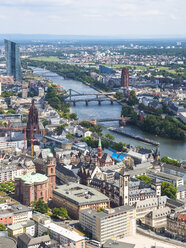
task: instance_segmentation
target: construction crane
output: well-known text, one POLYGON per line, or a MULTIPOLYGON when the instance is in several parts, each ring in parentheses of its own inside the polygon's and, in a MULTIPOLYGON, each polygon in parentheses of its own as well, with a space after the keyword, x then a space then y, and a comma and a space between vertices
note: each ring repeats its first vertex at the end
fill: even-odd
MULTIPOLYGON (((31 154, 33 157, 34 151, 34 141, 38 139, 31 138, 33 139, 30 139, 26 138, 26 131, 31 129, 27 129, 26 126, 23 128, 11 128, 9 124, 8 127, 0 127, 0 130, 13 131, 11 130, 15 131, 13 130, 18 131, 16 130, 23 131, 24 129, 24 139, 17 139, 17 138, 15 139, 16 141, 20 140, 24 140, 24 154, 26 154, 26 143, 27 141, 31 141, 31 154)), ((7 154, 8 152, 8 147, 9 149, 8 144, 11 143, 7 141, 6 144, 7 142, 7 154)), ((0 142, 0 143, 4 143, 5 142, 0 142)), ((12 140, 13 140, 13 139, 9 139, 12 140)))

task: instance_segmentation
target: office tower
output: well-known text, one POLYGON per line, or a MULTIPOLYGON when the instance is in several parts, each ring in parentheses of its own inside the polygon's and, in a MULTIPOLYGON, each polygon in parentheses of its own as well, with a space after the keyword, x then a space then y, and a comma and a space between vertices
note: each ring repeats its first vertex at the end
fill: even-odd
POLYGON ((128 68, 124 68, 122 69, 121 80, 121 87, 123 87, 127 88, 129 85, 129 73, 128 68))
POLYGON ((10 76, 14 76, 14 80, 17 81, 21 81, 22 79, 21 64, 20 60, 19 45, 16 43, 8 40, 4 40, 5 48, 6 59, 7 67, 7 75, 10 76))

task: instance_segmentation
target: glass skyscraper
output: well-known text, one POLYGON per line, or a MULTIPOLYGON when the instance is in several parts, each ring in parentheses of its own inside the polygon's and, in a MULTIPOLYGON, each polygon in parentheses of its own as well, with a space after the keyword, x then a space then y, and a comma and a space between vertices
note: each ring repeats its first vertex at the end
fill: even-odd
POLYGON ((19 45, 16 43, 8 40, 4 40, 5 48, 6 59, 7 67, 7 75, 10 76, 14 76, 14 80, 17 81, 21 81, 22 79, 21 65, 20 58, 19 45))

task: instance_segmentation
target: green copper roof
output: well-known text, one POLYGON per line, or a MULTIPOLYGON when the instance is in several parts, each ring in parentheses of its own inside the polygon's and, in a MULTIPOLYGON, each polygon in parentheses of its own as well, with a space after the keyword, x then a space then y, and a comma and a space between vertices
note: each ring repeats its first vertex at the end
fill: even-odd
POLYGON ((103 146, 101 144, 101 139, 99 138, 98 148, 99 147, 103 146))
POLYGON ((53 154, 51 152, 46 156, 50 157, 53 157, 53 154))
POLYGON ((39 183, 47 180, 48 178, 48 177, 42 174, 38 173, 30 173, 32 174, 27 174, 21 177, 21 178, 25 183, 26 184, 39 183))

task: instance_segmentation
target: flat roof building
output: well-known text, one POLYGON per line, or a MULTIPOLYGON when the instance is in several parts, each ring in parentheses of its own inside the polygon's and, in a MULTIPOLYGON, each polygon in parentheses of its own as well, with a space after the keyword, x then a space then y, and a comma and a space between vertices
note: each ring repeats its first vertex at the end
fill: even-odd
POLYGON ((85 248, 85 238, 74 231, 71 231, 54 223, 49 223, 51 224, 44 224, 46 225, 40 224, 38 226, 38 235, 41 236, 45 231, 49 231, 51 236, 54 240, 57 240, 60 244, 67 245, 72 244, 74 248, 85 248))
POLYGON ((80 211, 80 223, 83 229, 84 230, 92 234, 92 238, 99 241, 100 242, 104 242, 109 239, 117 238, 121 238, 132 235, 136 233, 136 209, 132 207, 128 206, 122 206, 112 209, 106 209, 102 212, 96 212, 95 210, 89 209, 85 209, 80 211))
POLYGON ((158 179, 161 181, 166 181, 171 183, 175 186, 173 187, 177 187, 180 186, 184 184, 183 178, 173 175, 162 172, 155 171, 151 170, 148 170, 146 174, 153 179, 157 178, 158 179))
POLYGON ((97 210, 101 208, 106 208, 110 207, 110 203, 109 198, 95 189, 81 184, 75 183, 71 183, 63 185, 57 187, 53 192, 53 202, 55 206, 60 207, 65 207, 67 210, 69 214, 75 218, 79 218, 79 212, 81 209, 90 208, 97 210))

